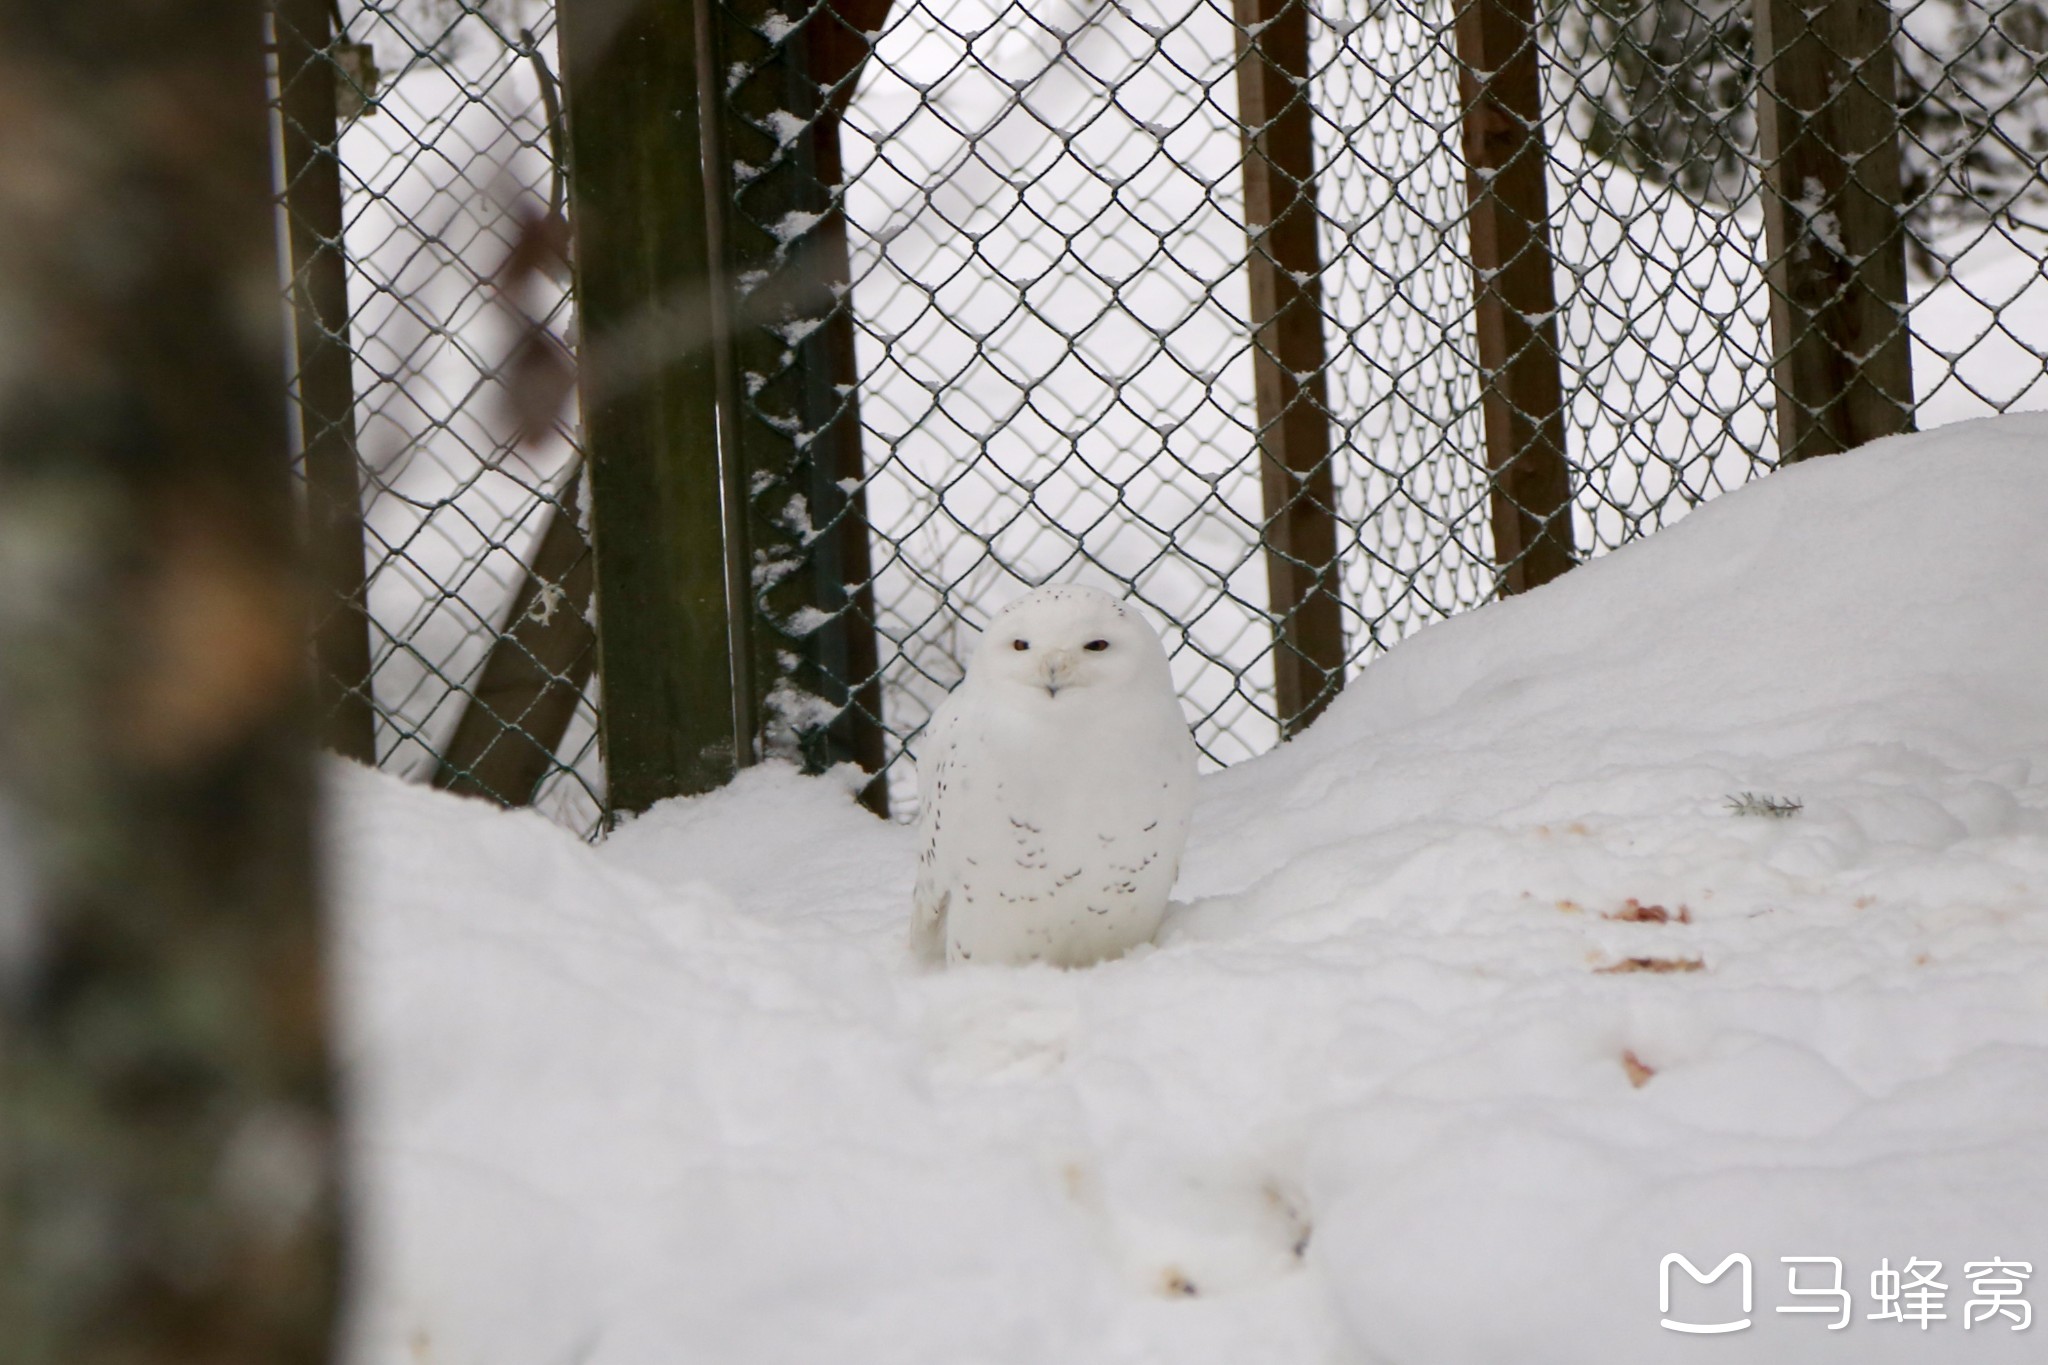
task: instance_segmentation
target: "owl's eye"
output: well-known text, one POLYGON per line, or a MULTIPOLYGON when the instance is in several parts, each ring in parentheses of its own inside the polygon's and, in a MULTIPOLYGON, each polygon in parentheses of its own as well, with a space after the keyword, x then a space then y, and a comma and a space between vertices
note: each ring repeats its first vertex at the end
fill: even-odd
POLYGON ((1019 638, 1012 641, 1012 648, 1020 652, 1029 650, 1030 646, 1029 641, 1024 639, 1019 638))
POLYGON ((1084 648, 1093 652, 1098 652, 1106 650, 1109 646, 1109 642, 1105 639, 1096 639, 1090 641, 1085 644, 1084 648))

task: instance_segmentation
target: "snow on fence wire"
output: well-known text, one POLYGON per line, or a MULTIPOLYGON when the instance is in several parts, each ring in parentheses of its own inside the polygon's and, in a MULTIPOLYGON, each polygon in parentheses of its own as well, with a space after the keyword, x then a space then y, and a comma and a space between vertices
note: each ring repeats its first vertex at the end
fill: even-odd
POLYGON ((1031 8, 988 0, 589 0, 561 9, 513 0, 288 1, 279 8, 282 171, 301 319, 298 378, 314 524, 343 604, 321 632, 338 740, 403 770, 595 827, 603 799, 623 810, 714 784, 762 752, 868 767, 870 804, 908 810, 906 747, 960 670, 971 627, 1027 584, 1073 576, 1137 596, 1163 624, 1198 741, 1219 764, 1257 753, 1310 720, 1365 658, 1433 619, 1542 582, 1774 466, 1900 429, 2048 402, 2048 11, 2039 0, 1825 0, 1347 0, 1055 0, 1031 8), (602 601, 608 773, 599 773, 588 602, 602 601), (586 449, 598 546, 593 572, 576 492, 586 449), (356 506, 369 544, 366 595, 349 583, 356 506), (580 315, 572 327, 563 263, 573 236, 580 315))

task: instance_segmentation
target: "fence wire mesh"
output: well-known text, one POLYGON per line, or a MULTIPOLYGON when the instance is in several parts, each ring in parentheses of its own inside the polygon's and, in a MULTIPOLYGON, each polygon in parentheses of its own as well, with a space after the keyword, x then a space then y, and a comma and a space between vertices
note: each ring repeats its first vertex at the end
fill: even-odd
MULTIPOLYGON (((1262 752, 1363 660, 1427 623, 1492 598, 1551 550, 1582 558, 1629 542, 1767 469, 1864 385, 1922 426, 2048 402, 2048 10, 2037 0, 1915 0, 1785 45, 1787 0, 1546 0, 1516 37, 1508 0, 1051 0, 708 0, 718 47, 713 192, 727 198, 737 302, 741 414, 725 455, 747 469, 754 577, 785 736, 852 717, 904 814, 913 736, 961 671, 974 628, 1026 585, 1074 577, 1138 597, 1162 626, 1199 743, 1215 764, 1262 752), (1786 389, 1788 353, 1866 375, 1889 342, 1912 377, 1786 389), (1516 470, 1532 447, 1558 450, 1569 477, 1552 506, 1516 470), (1543 159, 1532 181, 1480 135, 1495 113, 1543 159), (1885 325, 1846 344, 1832 313, 1869 295, 1885 325), (1863 142, 1873 105, 1896 111, 1897 169, 1863 142), (823 271, 823 308, 772 298, 789 270, 823 271), (1885 250, 1903 262, 1894 299, 1870 279, 1885 250), (1499 89, 1525 61, 1534 118, 1499 89)), ((552 13, 544 3, 385 0, 323 8, 321 58, 338 71, 347 324, 367 561, 377 761, 451 783, 495 745, 550 754, 525 791, 569 824, 594 828, 602 800, 588 636, 543 644, 513 624, 586 615, 589 573, 579 526, 577 427, 550 338, 571 339, 567 279, 546 250, 560 204, 552 13), (523 688, 488 685, 507 643, 530 663, 523 688), (573 696, 561 726, 533 719, 533 696, 573 696), (468 715, 501 723, 453 753, 468 715)), ((280 43, 280 107, 290 124, 293 69, 280 43)))
MULTIPOLYGON (((369 655, 351 679, 374 727, 355 748, 383 769, 539 809, 576 828, 595 831, 602 803, 591 632, 572 629, 589 608, 589 564, 576 488, 580 465, 574 413, 547 401, 572 308, 555 223, 563 196, 553 75, 552 5, 417 0, 345 4, 280 2, 274 19, 284 235, 313 236, 287 250, 300 326, 294 381, 308 453, 343 426, 356 481, 337 510, 308 467, 311 505, 358 539, 369 655), (304 322, 323 270, 345 283, 345 303, 326 331, 308 339, 304 322), (312 401, 322 360, 347 397, 345 412, 312 401), (344 364, 320 356, 322 340, 334 344, 344 364), (319 185, 321 166, 340 172, 333 187, 319 185), (294 166, 294 138, 312 145, 294 166)), ((324 625, 349 625, 346 601, 324 625)))

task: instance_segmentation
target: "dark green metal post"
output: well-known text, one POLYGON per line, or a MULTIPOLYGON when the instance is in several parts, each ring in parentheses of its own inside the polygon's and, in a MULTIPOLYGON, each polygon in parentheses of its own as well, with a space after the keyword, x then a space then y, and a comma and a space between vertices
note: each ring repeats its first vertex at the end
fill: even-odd
POLYGON ((582 411, 591 482, 608 805, 613 812, 641 810, 664 797, 712 790, 752 757, 737 714, 725 540, 729 517, 720 455, 713 364, 712 295, 694 19, 690 5, 649 0, 579 0, 560 8, 560 34, 569 130, 582 411))

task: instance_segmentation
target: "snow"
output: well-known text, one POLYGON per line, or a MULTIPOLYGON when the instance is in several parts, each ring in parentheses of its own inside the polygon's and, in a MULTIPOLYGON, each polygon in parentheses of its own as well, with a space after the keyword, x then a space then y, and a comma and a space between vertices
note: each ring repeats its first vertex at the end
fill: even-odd
MULTIPOLYGON (((330 793, 363 1257, 355 1365, 751 1362, 1376 1362, 1423 1365, 2034 1360, 2036 1329, 1964 1319, 1971 1261, 2048 1259, 2048 536, 2048 416, 1953 425, 1769 475, 1533 594, 1433 625, 1376 660, 1300 741, 1204 779, 1178 906, 1156 947, 1092 970, 912 967, 903 937, 914 859, 910 833, 860 811, 851 779, 757 767, 721 794, 659 806, 594 848, 552 824, 337 765, 330 793), (1705 1272, 1738 1251, 1755 1265, 1753 1325, 1716 1345, 1659 1327, 1659 1261, 1675 1251, 1705 1272), (1922 1327, 1873 1320, 1872 1271, 1940 1259, 1947 1317, 1922 1327), (1788 1257, 1840 1257, 1854 1320, 1789 1314, 1788 1257), (1786 819, 1737 816, 1727 801, 1744 791, 1803 803, 1786 819), (1601 971, 1639 959, 1700 969, 1601 971)), ((1668 1317, 1706 1324, 1738 1316, 1731 1274, 1708 1288, 1677 1276, 1668 1317)), ((1804 1264, 1800 1287, 1828 1285, 1829 1266, 1804 1264)))

